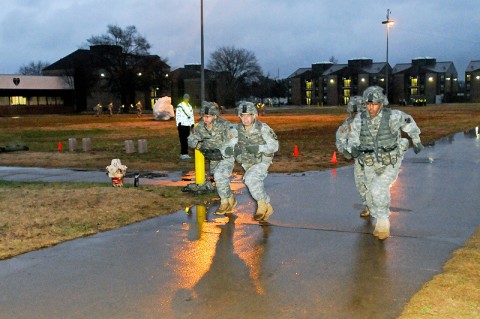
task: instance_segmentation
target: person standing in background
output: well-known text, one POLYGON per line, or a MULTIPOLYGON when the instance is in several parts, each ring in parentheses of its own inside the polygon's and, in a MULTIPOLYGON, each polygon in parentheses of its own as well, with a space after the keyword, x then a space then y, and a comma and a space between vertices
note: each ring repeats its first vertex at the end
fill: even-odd
POLYGON ((178 104, 175 113, 177 129, 178 129, 180 144, 181 148, 180 153, 180 159, 189 159, 191 158, 188 153, 188 137, 195 122, 194 119, 194 114, 192 106, 189 103, 190 98, 189 94, 184 94, 182 102, 178 104))

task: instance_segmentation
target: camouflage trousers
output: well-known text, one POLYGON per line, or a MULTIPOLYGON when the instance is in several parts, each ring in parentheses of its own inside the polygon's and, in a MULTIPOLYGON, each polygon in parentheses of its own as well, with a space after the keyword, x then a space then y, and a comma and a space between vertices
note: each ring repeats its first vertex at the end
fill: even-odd
POLYGON ((232 193, 230 186, 230 177, 232 173, 235 161, 233 157, 227 158, 220 161, 210 161, 211 171, 214 177, 215 182, 218 195, 222 199, 226 199, 230 197, 232 193))
POLYGON ((395 165, 384 165, 375 161, 374 165, 370 166, 365 165, 364 170, 365 174, 364 179, 364 183, 366 190, 366 200, 371 216, 378 219, 388 218, 390 210, 390 204, 391 200, 390 189, 391 185, 395 182, 398 176, 403 156, 398 156, 397 161, 395 165))
POLYGON ((366 196, 367 190, 364 182, 365 176, 365 171, 363 165, 360 164, 358 160, 355 160, 354 167, 354 177, 355 185, 364 206, 366 206, 366 196))
POLYGON ((271 164, 272 160, 263 160, 262 162, 255 164, 242 164, 243 169, 244 167, 245 173, 243 179, 252 197, 257 201, 264 200, 268 203, 270 202, 270 197, 266 194, 264 186, 264 180, 268 174, 268 169, 271 164))

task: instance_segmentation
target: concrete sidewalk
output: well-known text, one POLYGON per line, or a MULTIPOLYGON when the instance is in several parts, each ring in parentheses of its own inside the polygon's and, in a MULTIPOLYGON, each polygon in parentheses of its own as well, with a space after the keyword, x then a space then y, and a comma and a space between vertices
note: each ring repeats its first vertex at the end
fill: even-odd
MULTIPOLYGON (((406 303, 423 284, 442 271, 442 266, 476 229, 480 223, 480 195, 480 139, 468 132, 445 138, 415 156, 411 150, 407 152, 399 178, 392 188, 392 237, 383 242, 376 240, 371 234, 373 228, 370 220, 358 217, 361 204, 354 186, 352 166, 327 171, 269 175, 265 183, 276 212, 270 218, 271 225, 262 226, 252 220, 255 204, 239 179, 232 180, 239 203, 232 218, 216 218, 211 213, 215 208, 194 207, 190 213, 183 211, 92 236, 75 240, 0 262, 0 318, 276 318, 396 318, 406 303)), ((106 176, 104 172, 39 170, 38 179, 64 179, 68 176, 84 181, 98 181, 106 176)), ((22 180, 21 168, 0 168, 0 179, 22 180)), ((156 182, 153 178, 143 182, 156 182)))

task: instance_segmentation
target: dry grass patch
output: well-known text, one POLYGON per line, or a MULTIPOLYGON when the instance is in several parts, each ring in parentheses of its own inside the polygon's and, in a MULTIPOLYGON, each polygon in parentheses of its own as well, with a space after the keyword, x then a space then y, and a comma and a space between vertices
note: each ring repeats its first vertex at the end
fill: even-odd
POLYGON ((102 231, 113 229, 150 218, 178 211, 195 204, 205 203, 211 199, 212 193, 192 198, 191 194, 184 193, 177 187, 148 186, 116 188, 104 185, 84 184, 44 183, 22 183, 0 182, 0 260, 40 248, 50 246, 66 240, 93 234, 102 231))
POLYGON ((422 288, 409 302, 399 319, 422 319, 445 318, 480 318, 480 228, 478 228, 475 234, 469 239, 464 247, 455 251, 452 258, 444 265, 444 273, 437 275, 430 281, 425 284, 422 288))
MULTIPOLYGON (((180 210, 187 206, 208 200, 210 195, 192 198, 190 194, 181 193, 178 188, 148 187, 116 189, 106 185, 62 184, 25 184, 0 182, 0 259, 61 242, 70 239, 117 227, 148 218, 180 210)), ((179 143, 174 121, 154 121, 149 115, 137 119, 134 115, 102 116, 81 115, 65 116, 48 115, 17 118, 0 118, 0 141, 6 145, 20 143, 30 146, 30 152, 0 153, 0 165, 9 166, 71 167, 76 168, 104 169, 112 158, 119 158, 131 170, 171 170, 188 171, 194 168, 193 161, 178 161, 179 143), (87 153, 81 151, 57 153, 57 143, 62 140, 65 146, 70 137, 78 138, 92 137, 92 151, 87 153), (124 154, 124 143, 125 139, 148 139, 148 154, 124 154)), ((338 155, 336 165, 330 163, 335 147, 335 132, 346 116, 345 107, 304 107, 289 109, 275 109, 259 119, 271 126, 279 137, 280 148, 270 169, 271 172, 298 172, 338 167, 353 163, 338 155), (295 144, 299 147, 301 157, 292 157, 295 144)), ((445 272, 426 284, 405 308, 402 318, 480 318, 479 299, 480 231, 477 231, 464 248, 455 252, 454 258, 445 265, 445 272)), ((455 133, 468 130, 480 125, 480 104, 450 104, 437 106, 398 108, 412 115, 420 128, 422 141, 426 144, 455 133)), ((240 122, 230 109, 224 117, 234 123, 240 122)))
MULTIPOLYGON (((194 161, 178 161, 179 149, 178 134, 174 121, 155 121, 150 114, 138 119, 133 115, 117 115, 110 117, 106 116, 78 115, 64 116, 56 115, 15 118, 0 118, 0 141, 6 144, 22 143, 30 147, 30 152, 0 153, 0 165, 11 166, 33 166, 102 169, 109 164, 112 158, 118 158, 132 170, 192 170, 194 161), (124 141, 129 140, 148 139, 148 152, 144 154, 125 154, 124 141), (92 141, 92 151, 87 153, 81 152, 81 144, 77 152, 68 152, 68 138, 77 138, 79 145, 83 137, 90 137, 92 141), (57 147, 59 141, 63 141, 64 151, 59 154, 57 147)), ((339 155, 337 165, 331 165, 330 160, 335 150, 335 132, 347 115, 344 107, 302 107, 298 108, 269 110, 267 116, 261 116, 260 120, 270 125, 279 137, 280 148, 270 169, 271 172, 292 172, 327 169, 352 163, 339 155), (301 157, 296 158, 292 156, 295 144, 299 147, 301 157)), ((479 125, 480 121, 480 104, 449 104, 447 105, 420 107, 401 107, 400 109, 412 115, 422 131, 421 138, 426 144, 456 132, 467 130, 479 125)), ((227 114, 221 115, 233 123, 239 123, 239 118, 229 109, 227 114)))

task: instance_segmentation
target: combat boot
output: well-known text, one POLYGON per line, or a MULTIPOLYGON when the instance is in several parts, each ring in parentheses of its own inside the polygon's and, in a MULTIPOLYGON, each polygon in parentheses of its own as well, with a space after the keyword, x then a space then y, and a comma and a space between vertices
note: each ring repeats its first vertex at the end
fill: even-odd
POLYGON ((370 213, 368 207, 365 207, 363 211, 360 212, 360 217, 366 217, 370 216, 370 213))
POLYGON ((236 205, 237 205, 237 201, 234 197, 233 195, 231 196, 227 199, 229 207, 228 205, 228 208, 226 214, 231 213, 233 213, 233 211, 236 205))
POLYGON ((274 211, 272 205, 269 203, 267 203, 267 208, 266 212, 264 216, 260 222, 267 222, 269 217, 273 212, 274 211))
POLYGON ((227 214, 232 213, 233 210, 237 203, 236 199, 232 196, 230 196, 230 197, 226 199, 222 199, 221 202, 220 206, 218 207, 217 211, 214 212, 215 215, 223 215, 227 214))
POLYGON ((258 207, 257 208, 256 215, 255 213, 254 219, 261 222, 266 222, 268 218, 273 212, 273 208, 269 202, 268 204, 265 200, 261 200, 257 202, 258 207))
POLYGON ((384 240, 390 236, 390 223, 388 218, 383 218, 377 220, 375 228, 372 234, 380 240, 384 240))
POLYGON ((213 213, 216 215, 225 215, 227 212, 229 208, 229 204, 228 199, 221 199, 221 203, 217 210, 213 213))

